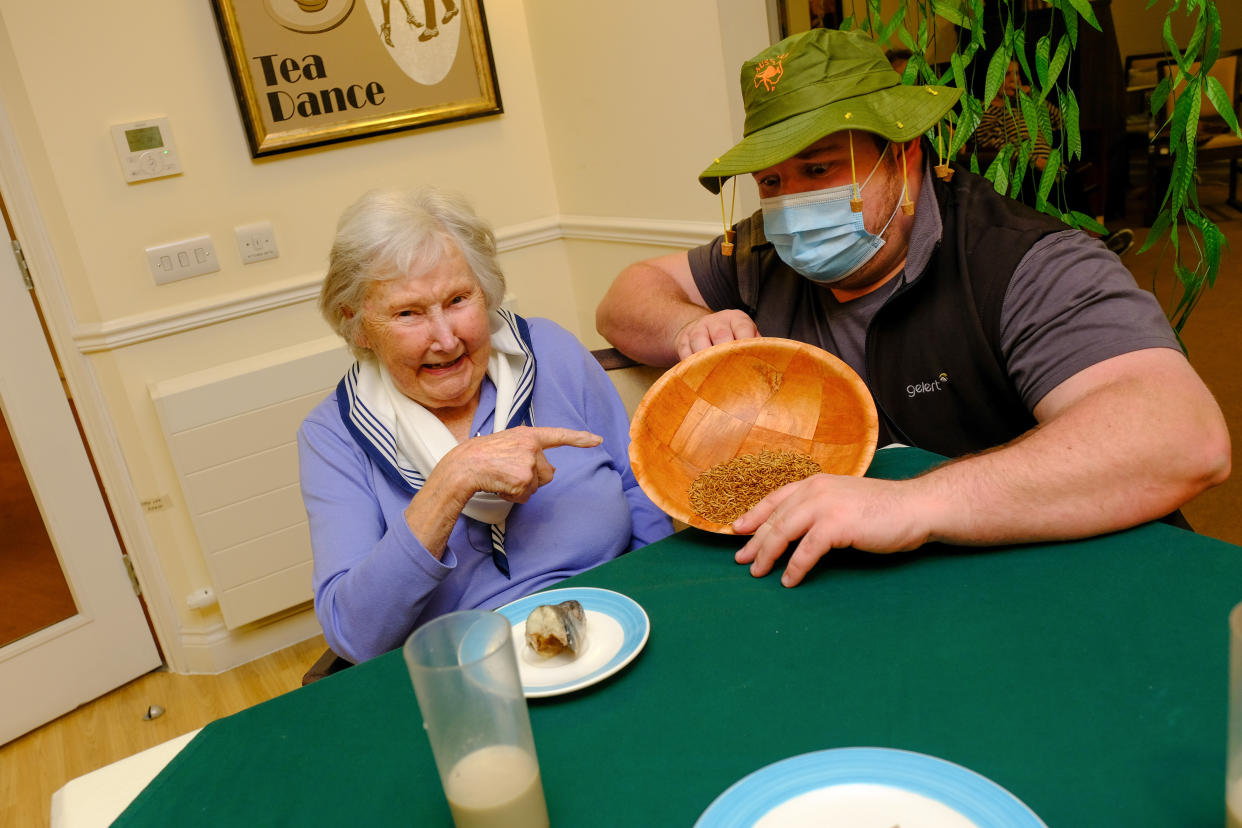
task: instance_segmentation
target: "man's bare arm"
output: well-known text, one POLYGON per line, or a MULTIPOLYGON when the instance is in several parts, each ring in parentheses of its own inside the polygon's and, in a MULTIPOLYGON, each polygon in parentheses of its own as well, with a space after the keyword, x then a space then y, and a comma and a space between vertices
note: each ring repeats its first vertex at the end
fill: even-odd
POLYGON ((734 524, 735 531, 756 533, 735 557, 757 576, 766 574, 792 542, 800 537, 781 582, 793 587, 829 550, 849 546, 876 552, 904 551, 935 540, 966 546, 1071 539, 1118 530, 1165 515, 1206 489, 1225 480, 1230 472, 1230 440, 1224 419, 1211 394, 1180 353, 1167 349, 1150 349, 1115 357, 1078 373, 1050 392, 1034 409, 1040 425, 1008 445, 951 462, 909 481, 887 481, 819 475, 779 490, 734 524))
POLYGON ((687 252, 681 252, 639 262, 628 267, 620 273, 601 302, 596 313, 597 330, 618 349, 635 360, 651 365, 668 366, 693 353, 720 342, 758 336, 758 332, 751 318, 741 311, 729 310, 713 313, 708 308, 691 274, 687 252))

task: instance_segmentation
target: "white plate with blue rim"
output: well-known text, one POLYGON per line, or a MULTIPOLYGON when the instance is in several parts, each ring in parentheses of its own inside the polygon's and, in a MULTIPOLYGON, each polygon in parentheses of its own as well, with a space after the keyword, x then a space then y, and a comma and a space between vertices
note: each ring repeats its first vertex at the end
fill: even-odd
POLYGON ((627 666, 645 646, 650 630, 649 618, 640 605, 627 596, 610 590, 587 587, 576 587, 547 590, 519 599, 497 609, 510 623, 524 695, 529 699, 570 693, 602 681, 627 666), (525 642, 525 626, 527 618, 538 605, 559 603, 575 599, 582 605, 587 621, 586 647, 576 655, 564 652, 548 658, 538 655, 525 642))
POLYGON ((876 747, 850 747, 811 752, 776 762, 746 776, 716 798, 695 824, 695 828, 807 828, 828 825, 847 825, 859 828, 1048 828, 1036 814, 1011 793, 985 777, 962 766, 920 753, 876 747))

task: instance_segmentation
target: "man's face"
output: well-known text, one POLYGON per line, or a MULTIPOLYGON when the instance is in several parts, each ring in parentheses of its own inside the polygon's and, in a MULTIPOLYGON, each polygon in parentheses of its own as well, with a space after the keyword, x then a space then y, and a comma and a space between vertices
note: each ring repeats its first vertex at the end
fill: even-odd
MULTIPOLYGON (((852 133, 854 162, 851 170, 850 132, 844 131, 826 136, 789 159, 753 174, 763 198, 820 190, 847 185, 856 180, 860 188, 884 151, 888 156, 875 170, 866 188, 862 190, 864 225, 870 233, 881 233, 901 201, 903 179, 899 149, 896 162, 892 154, 900 145, 882 143, 878 147, 872 134, 856 131, 852 133)), ((882 234, 887 244, 872 260, 846 279, 833 285, 834 288, 856 289, 877 282, 904 259, 909 225, 908 218, 899 213, 882 234)), ((921 175, 921 154, 916 145, 907 151, 911 177, 921 175)))
MULTIPOLYGON (((851 184, 855 173, 860 186, 875 165, 880 152, 872 135, 855 131, 842 131, 826 136, 790 158, 770 167, 752 174, 758 185, 760 196, 765 198, 830 188, 851 184), (850 135, 853 139, 853 173, 851 169, 850 135)), ((869 193, 883 170, 877 171, 867 189, 869 193)))

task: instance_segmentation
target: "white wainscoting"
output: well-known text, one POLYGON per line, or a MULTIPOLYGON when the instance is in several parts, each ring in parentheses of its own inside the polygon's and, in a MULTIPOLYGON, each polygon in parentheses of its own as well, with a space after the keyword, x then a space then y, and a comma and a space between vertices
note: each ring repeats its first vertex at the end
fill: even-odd
POLYGON ((152 385, 150 390, 188 510, 198 537, 225 624, 230 630, 311 600, 311 554, 306 516, 299 490, 296 432, 304 417, 334 387, 353 360, 340 338, 333 336, 152 385))

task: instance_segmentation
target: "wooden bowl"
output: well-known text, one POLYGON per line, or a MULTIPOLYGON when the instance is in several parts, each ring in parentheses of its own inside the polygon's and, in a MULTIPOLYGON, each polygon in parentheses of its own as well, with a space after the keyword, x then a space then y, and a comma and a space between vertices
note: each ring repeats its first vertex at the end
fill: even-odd
POLYGON ((699 515, 691 505, 689 491, 692 481, 706 469, 744 454, 755 454, 763 450, 792 451, 811 456, 826 473, 860 476, 867 470, 876 449, 879 421, 874 401, 860 377, 840 359, 809 344, 778 338, 756 338, 715 345, 678 363, 652 384, 637 407, 631 422, 629 455, 636 480, 654 503, 677 521, 713 532, 734 534, 728 525, 715 523, 699 515))

